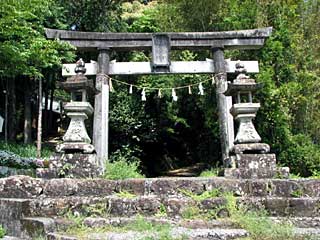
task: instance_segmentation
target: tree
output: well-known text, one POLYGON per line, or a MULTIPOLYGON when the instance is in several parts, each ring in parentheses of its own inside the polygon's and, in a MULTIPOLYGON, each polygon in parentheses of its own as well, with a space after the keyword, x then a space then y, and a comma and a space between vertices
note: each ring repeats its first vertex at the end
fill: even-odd
MULTIPOLYGON (((0 50, 1 54, 0 59, 0 78, 7 79, 8 83, 11 102, 9 98, 9 115, 8 124, 10 140, 15 140, 15 132, 17 128, 16 123, 17 119, 16 114, 16 106, 15 102, 16 88, 15 82, 21 78, 25 81, 28 81, 30 85, 34 85, 34 78, 43 77, 43 69, 52 69, 60 65, 63 60, 71 60, 73 56, 72 52, 73 48, 69 45, 58 41, 49 41, 44 38, 44 26, 50 21, 54 24, 58 22, 50 20, 54 14, 51 8, 55 5, 53 0, 48 0, 44 1, 40 0, 20 1, 4 0, 0 2, 0 50)), ((28 108, 30 107, 31 91, 26 91, 26 105, 26 119, 25 140, 30 142, 30 111, 28 108)))

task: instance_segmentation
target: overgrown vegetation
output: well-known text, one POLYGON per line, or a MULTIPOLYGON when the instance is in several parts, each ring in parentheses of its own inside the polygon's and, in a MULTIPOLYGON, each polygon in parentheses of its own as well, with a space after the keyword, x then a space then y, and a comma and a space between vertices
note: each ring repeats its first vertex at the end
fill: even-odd
MULTIPOLYGON (((223 197, 226 199, 225 203, 216 209, 206 210, 200 208, 198 204, 187 206, 182 213, 182 217, 185 219, 197 219, 208 220, 217 219, 223 221, 231 221, 239 227, 248 231, 250 235, 246 240, 303 240, 312 239, 312 237, 304 236, 296 236, 292 225, 286 222, 275 222, 270 219, 267 211, 260 209, 252 210, 248 204, 239 204, 232 193, 222 193, 223 197), (224 215, 218 214, 222 211, 224 211, 224 215)), ((148 235, 145 239, 153 239, 153 236, 159 236, 157 239, 172 240, 171 231, 174 226, 172 225, 154 222, 149 220, 142 216, 137 215, 135 219, 128 223, 121 226, 105 225, 104 227, 92 228, 85 225, 84 222, 85 217, 90 216, 102 216, 106 217, 106 208, 105 204, 97 205, 93 205, 86 209, 83 214, 69 212, 63 216, 69 219, 72 223, 66 231, 65 233, 71 235, 76 236, 80 238, 84 238, 93 233, 124 232, 132 231, 148 235)), ((160 208, 159 215, 157 212, 156 216, 161 217, 166 217, 166 209, 164 205, 160 208)), ((211 194, 211 197, 204 198, 203 200, 214 197, 211 194)), ((178 239, 184 239, 183 235, 182 237, 178 239)), ((199 203, 197 198, 196 203, 199 203)), ((209 194, 204 195, 209 196, 209 194)))
MULTIPOLYGON (((3 150, 14 154, 20 157, 27 158, 36 158, 37 154, 36 146, 35 146, 31 144, 11 143, 5 143, 5 142, 0 140, 0 151, 3 150)), ((42 157, 45 158, 49 158, 53 153, 53 151, 49 148, 44 147, 42 150, 42 157)))
POLYGON ((131 193, 127 191, 121 191, 117 193, 116 192, 116 196, 121 197, 119 198, 124 198, 131 199, 137 197, 136 195, 131 193))
POLYGON ((124 159, 119 159, 113 162, 106 162, 106 171, 104 176, 106 179, 115 180, 125 179, 132 178, 144 178, 144 175, 142 175, 139 169, 139 163, 136 161, 129 162, 124 159))
POLYGON ((268 216, 270 215, 266 211, 262 209, 256 210, 249 209, 248 205, 238 204, 236 198, 231 194, 229 193, 224 196, 227 200, 227 208, 230 215, 230 220, 249 232, 250 236, 247 240, 304 240, 309 239, 305 236, 296 236, 294 233, 293 226, 290 224, 285 222, 277 223, 273 222, 268 216))
POLYGON ((68 214, 68 219, 74 223, 66 230, 67 234, 81 238, 85 238, 87 236, 91 233, 124 232, 132 231, 140 233, 140 239, 147 240, 151 240, 156 237, 160 240, 183 240, 183 237, 179 238, 173 238, 170 233, 172 228, 169 224, 151 222, 147 220, 142 216, 138 216, 131 222, 125 225, 116 227, 111 225, 107 225, 103 227, 93 228, 87 226, 83 224, 84 218, 80 216, 76 216, 68 214), (141 234, 146 235, 144 238, 141 238, 141 234))
POLYGON ((179 192, 188 197, 194 200, 195 201, 200 202, 204 200, 212 198, 219 197, 223 196, 221 189, 217 188, 207 191, 205 191, 200 194, 196 194, 190 191, 184 190, 185 189, 180 189, 179 192))
POLYGON ((4 227, 3 229, 2 225, 0 225, 0 239, 4 237, 6 233, 4 227))
POLYGON ((219 174, 221 170, 220 168, 213 168, 205 170, 200 173, 199 177, 215 177, 219 176, 219 174))

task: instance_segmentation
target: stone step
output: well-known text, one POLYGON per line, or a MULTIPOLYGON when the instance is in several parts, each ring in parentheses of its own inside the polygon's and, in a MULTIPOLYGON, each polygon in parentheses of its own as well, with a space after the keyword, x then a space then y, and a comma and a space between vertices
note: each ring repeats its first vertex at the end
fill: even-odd
POLYGON ((249 236, 246 230, 240 229, 190 229, 182 227, 178 227, 170 229, 167 233, 150 232, 146 231, 141 232, 133 231, 122 232, 90 233, 83 235, 85 236, 78 237, 70 235, 51 233, 47 235, 47 240, 76 240, 80 239, 105 240, 128 240, 159 239, 168 239, 168 237, 172 237, 174 239, 211 240, 224 240, 239 239, 244 238, 249 236))
POLYGON ((285 222, 291 224, 297 228, 309 228, 311 229, 316 228, 320 229, 320 217, 270 217, 271 220, 276 223, 283 222, 285 222))
MULTIPOLYGON (((185 219, 179 218, 157 217, 143 217, 143 220, 153 224, 161 225, 163 224, 178 227, 183 227, 191 229, 239 229, 238 225, 234 223, 228 219, 218 219, 220 220, 210 219, 205 220, 203 219, 185 219)), ((83 226, 91 228, 121 227, 125 227, 129 224, 135 223, 141 216, 137 216, 135 217, 89 217, 83 218, 82 222, 83 226)), ((72 219, 64 218, 54 218, 55 225, 57 231, 65 231, 76 223, 72 219)))
MULTIPOLYGON (((143 217, 146 221, 157 224, 169 224, 173 226, 184 227, 192 229, 213 229, 217 228, 222 229, 236 229, 240 227, 238 225, 228 218, 210 219, 187 219, 179 218, 157 217, 143 217)), ((110 217, 106 218, 100 217, 88 217, 83 219, 83 226, 92 228, 115 227, 122 227, 135 222, 137 218, 135 217, 110 217)), ((320 229, 320 218, 313 218, 301 217, 297 218, 287 217, 268 217, 271 221, 277 224, 282 223, 286 223, 291 225, 298 229, 320 229)), ((59 218, 54 218, 56 229, 60 231, 64 231, 68 228, 74 224, 71 219, 59 218)))
MULTIPOLYGON (((0 218, 0 224, 9 224, 8 219, 13 226, 23 217, 46 217, 66 215, 68 212, 79 213, 85 216, 95 215, 110 216, 133 216, 139 214, 147 216, 152 216, 164 212, 170 217, 182 216, 188 214, 188 211, 198 211, 204 213, 209 213, 213 216, 223 217, 228 215, 226 208, 227 200, 223 197, 209 198, 201 201, 197 201, 187 197, 174 196, 163 198, 156 196, 140 196, 132 198, 126 198, 115 196, 109 196, 107 197, 68 197, 37 199, 0 199, 0 209, 3 209, 3 213, 0 218)), ((265 209, 273 216, 284 217, 282 216, 301 217, 320 217, 320 198, 294 198, 272 197, 238 197, 236 200, 238 205, 244 205, 252 209, 265 209)))
MULTIPOLYGON (((135 230, 135 223, 138 221, 148 222, 156 226, 170 226, 170 229, 177 229, 185 228, 187 232, 190 231, 196 231, 202 233, 208 232, 212 237, 212 234, 218 232, 214 230, 224 230, 234 232, 234 230, 240 230, 239 226, 228 218, 216 220, 171 218, 163 217, 143 217, 139 216, 135 217, 109 217, 105 218, 99 217, 75 218, 75 216, 67 218, 26 218, 22 219, 22 238, 12 238, 12 240, 19 239, 33 239, 40 236, 50 236, 49 239, 57 239, 57 237, 62 237, 62 239, 78 239, 69 235, 73 233, 63 234, 69 230, 80 225, 79 231, 85 232, 87 228, 88 233, 102 232, 102 230, 111 232, 98 235, 96 235, 97 238, 91 238, 94 234, 86 237, 81 236, 81 239, 108 239, 109 235, 117 238, 118 237, 123 236, 112 232, 117 229, 122 232, 127 231, 126 226, 131 225, 135 230), (60 232, 60 234, 54 233, 56 232, 60 232)), ((277 218, 271 217, 270 219, 276 223, 284 222, 287 223, 291 223, 295 226, 294 230, 297 235, 310 236, 314 237, 310 239, 319 239, 320 235, 319 218, 277 218)), ((204 237, 198 239, 212 239, 204 237)), ((234 238, 225 238, 229 240, 234 238)), ((10 240, 11 238, 6 238, 10 240)))
POLYGON ((311 240, 319 240, 320 238, 320 228, 295 228, 294 231, 296 235, 300 236, 304 236, 309 237, 306 239, 311 240))
POLYGON ((174 195, 183 195, 181 191, 188 191, 197 194, 202 194, 209 191, 230 192, 237 196, 246 196, 261 197, 265 196, 284 197, 320 197, 320 180, 306 179, 297 179, 293 180, 283 179, 229 179, 220 177, 206 178, 159 178, 122 180, 116 181, 101 179, 52 179, 50 180, 38 179, 25 176, 13 176, 15 177, 4 178, 0 179, 0 197, 5 198, 44 198, 74 196, 106 196, 121 192, 129 192, 138 196, 147 195, 167 196, 174 195))

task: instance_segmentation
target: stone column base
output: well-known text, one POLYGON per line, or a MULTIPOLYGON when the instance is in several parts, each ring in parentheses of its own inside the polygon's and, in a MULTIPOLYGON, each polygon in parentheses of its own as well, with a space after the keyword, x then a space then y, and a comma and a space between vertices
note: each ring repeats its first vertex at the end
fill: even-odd
POLYGON ((255 178, 288 178, 289 174, 289 168, 278 168, 276 165, 276 158, 275 154, 236 154, 232 157, 231 155, 232 161, 235 165, 235 168, 227 168, 223 170, 223 176, 231 178, 242 178, 246 179, 255 178))
POLYGON ((254 169, 234 168, 228 168, 223 170, 223 176, 227 178, 246 179, 262 179, 279 178, 283 179, 285 178, 289 178, 289 168, 285 167, 278 167, 280 168, 270 169, 254 169))
POLYGON ((100 168, 98 167, 97 158, 96 154, 89 154, 79 153, 69 154, 57 153, 50 159, 50 163, 49 168, 39 168, 36 173, 37 177, 49 179, 52 178, 66 178, 64 177, 73 178, 93 178, 101 176, 102 172, 100 168))

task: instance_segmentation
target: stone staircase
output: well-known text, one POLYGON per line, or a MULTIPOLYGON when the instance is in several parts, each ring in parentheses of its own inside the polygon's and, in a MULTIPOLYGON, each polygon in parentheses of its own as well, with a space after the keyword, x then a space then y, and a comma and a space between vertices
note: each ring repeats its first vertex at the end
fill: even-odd
POLYGON ((296 234, 301 235, 301 239, 320 239, 320 180, 302 179, 297 180, 279 179, 228 179, 220 177, 210 178, 172 178, 134 179, 115 181, 100 179, 53 179, 49 180, 39 179, 23 176, 17 176, 0 179, 0 222, 7 231, 6 239, 127 239, 168 239, 160 236, 164 233, 176 239, 239 239, 247 237, 249 233, 228 218, 229 214, 230 197, 239 206, 245 206, 251 209, 265 209, 273 222, 290 221, 295 227, 296 234), (153 230, 159 228, 158 232, 145 230, 152 226, 153 230), (140 225, 147 227, 139 230, 140 225))

